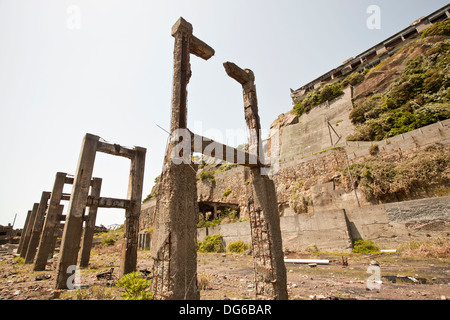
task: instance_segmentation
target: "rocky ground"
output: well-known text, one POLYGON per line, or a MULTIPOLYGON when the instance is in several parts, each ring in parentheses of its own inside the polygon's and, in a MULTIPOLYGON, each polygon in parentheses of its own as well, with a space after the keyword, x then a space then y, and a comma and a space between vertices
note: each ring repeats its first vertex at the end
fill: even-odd
MULTIPOLYGON (((286 258, 300 258, 327 259, 331 262, 327 265, 287 264, 287 275, 289 299, 296 300, 310 300, 349 299, 364 300, 389 299, 414 300, 441 300, 450 298, 450 273, 449 256, 442 258, 413 256, 395 253, 373 255, 322 253, 315 254, 290 252, 286 254, 286 258), (368 290, 366 282, 371 275, 367 272, 370 264, 379 266, 382 283, 378 289, 368 290)), ((97 299, 105 300, 120 299, 121 289, 116 287, 120 256, 119 246, 112 247, 97 247, 92 250, 89 268, 80 270, 81 290, 54 290, 55 270, 55 263, 53 258, 45 271, 37 272, 32 270, 32 265, 27 265, 10 250, 0 250, 0 300, 97 299), (96 275, 109 270, 115 268, 111 279, 97 279, 96 275)), ((208 300, 239 299, 254 299, 252 259, 251 254, 198 253, 198 279, 201 290, 201 299, 208 300)), ((151 270, 152 262, 149 251, 138 251, 138 270, 151 270)))

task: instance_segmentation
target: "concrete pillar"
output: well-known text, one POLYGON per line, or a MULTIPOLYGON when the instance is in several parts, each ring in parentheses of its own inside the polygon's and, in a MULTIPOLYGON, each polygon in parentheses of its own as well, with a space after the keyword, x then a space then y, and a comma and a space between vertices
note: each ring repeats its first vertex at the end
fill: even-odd
POLYGON ((39 203, 34 203, 33 207, 28 224, 23 236, 24 236, 24 241, 22 249, 19 255, 24 259, 28 250, 29 243, 31 236, 32 230, 37 212, 39 207, 39 203))
POLYGON ((70 266, 76 266, 78 254, 80 247, 83 219, 83 213, 86 206, 89 190, 95 159, 99 137, 91 134, 86 134, 83 141, 78 163, 71 195, 63 233, 59 258, 56 270, 57 276, 55 285, 56 289, 61 289, 68 288, 68 279, 73 273, 68 272, 70 266))
POLYGON ((64 185, 67 174, 66 173, 58 172, 56 175, 49 203, 48 211, 45 219, 44 226, 39 244, 34 266, 34 271, 40 271, 45 270, 45 268, 49 255, 53 253, 55 240, 54 238, 56 228, 60 223, 59 211, 60 207, 60 203, 62 195, 64 185))
POLYGON ((28 248, 27 253, 25 257, 25 264, 32 264, 36 254, 37 249, 40 239, 42 231, 45 218, 45 213, 47 209, 48 201, 50 197, 51 193, 43 191, 41 197, 41 198, 33 227, 28 248))
POLYGON ((197 254, 196 249, 197 241, 196 237, 198 214, 197 194, 195 172, 186 164, 175 164, 168 162, 164 167, 160 180, 157 202, 155 212, 155 224, 152 239, 152 256, 154 263, 152 289, 156 299, 171 299, 175 300, 192 299, 200 299, 200 294, 197 285, 197 254))
MULTIPOLYGON (((50 251, 48 256, 48 260, 49 259, 53 257, 54 250, 55 252, 57 242, 61 232, 60 230, 63 229, 63 225, 60 222, 55 226, 51 244, 50 245, 50 251)), ((64 205, 59 205, 58 212, 58 217, 62 217, 64 208, 64 205)))
POLYGON ((22 250, 24 241, 24 235, 30 219, 31 213, 33 211, 29 210, 28 210, 26 218, 19 242, 18 249, 17 248, 17 253, 20 254, 22 250))
POLYGON ((145 162, 146 148, 135 147, 135 157, 131 160, 129 182, 127 199, 130 200, 130 207, 126 209, 126 215, 124 239, 122 251, 120 271, 121 275, 127 274, 136 270, 137 258, 137 247, 139 228, 139 220, 141 208, 145 162))
MULTIPOLYGON (((160 179, 157 205, 155 212, 155 223, 152 252, 154 261, 152 289, 155 299, 188 299, 192 300, 200 298, 197 279, 196 225, 198 218, 198 210, 195 166, 186 163, 176 164, 171 160, 172 151, 179 142, 172 137, 167 149, 163 171, 160 179)), ((191 53, 207 60, 214 54, 214 50, 200 40, 193 36, 193 26, 181 17, 172 28, 172 35, 175 39, 174 48, 174 63, 171 126, 171 136, 178 129, 185 129, 187 124, 187 85, 191 77, 190 57, 191 53)), ((184 154, 183 157, 190 159, 191 154, 184 154)))
MULTIPOLYGON (((258 245, 264 246, 267 254, 265 257, 257 257, 254 253, 255 276, 255 280, 259 280, 264 287, 260 288, 262 293, 259 297, 270 299, 284 300, 288 299, 286 270, 283 253, 280 220, 278 212, 276 192, 273 180, 266 175, 260 175, 260 168, 252 168, 252 181, 255 194, 255 206, 257 210, 261 210, 263 217, 262 222, 258 221, 253 224, 253 227, 264 229, 268 229, 267 239, 261 238, 257 238, 263 242, 258 245), (270 267, 263 261, 257 261, 261 259, 266 260, 270 259, 270 267), (271 291, 273 285, 273 297, 268 294, 271 291), (260 269, 256 268, 259 264, 260 269)), ((252 241, 255 240, 252 234, 252 241)), ((257 297, 260 295, 256 292, 257 297)))
MULTIPOLYGON (((88 215, 85 224, 82 241, 82 246, 80 262, 80 267, 86 267, 89 265, 90 253, 92 246, 94 231, 98 206, 91 206, 88 211, 88 215)), ((90 195, 94 198, 98 198, 100 195, 102 180, 101 178, 93 178, 90 195)))

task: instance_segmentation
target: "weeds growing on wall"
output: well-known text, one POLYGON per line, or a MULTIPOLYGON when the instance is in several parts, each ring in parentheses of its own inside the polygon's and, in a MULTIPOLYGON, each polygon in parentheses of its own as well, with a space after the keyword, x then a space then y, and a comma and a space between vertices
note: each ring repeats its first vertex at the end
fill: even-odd
MULTIPOLYGON (((450 187, 450 147, 443 147, 439 145, 434 145, 422 149, 412 156, 400 162, 373 156, 351 165, 350 169, 353 179, 358 187, 369 201, 402 200, 412 198, 423 193, 431 193, 439 189, 450 187)), ((349 177, 346 168, 340 169, 349 186, 349 177)))
MULTIPOLYGON (((415 49, 419 43, 424 52, 405 61, 405 67, 402 73, 394 83, 384 92, 370 95, 354 104, 354 108, 350 114, 350 119, 356 127, 355 133, 346 138, 351 141, 378 141, 450 118, 450 40, 445 38, 439 41, 429 41, 423 39, 413 45, 415 49)), ((408 54, 408 47, 396 54, 408 54)))
POLYGON ((299 116, 310 111, 310 110, 324 102, 334 99, 343 94, 342 86, 340 82, 332 84, 329 84, 319 88, 311 92, 301 101, 295 104, 294 109, 294 113, 299 116))

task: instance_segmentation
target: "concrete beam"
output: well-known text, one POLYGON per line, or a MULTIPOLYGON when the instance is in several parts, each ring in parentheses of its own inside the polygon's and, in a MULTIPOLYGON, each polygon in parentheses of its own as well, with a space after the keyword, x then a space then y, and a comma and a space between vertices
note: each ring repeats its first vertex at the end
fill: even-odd
POLYGON ((229 162, 239 164, 250 168, 259 166, 257 162, 257 156, 246 152, 223 144, 196 134, 190 132, 191 136, 191 149, 193 152, 197 152, 229 162))

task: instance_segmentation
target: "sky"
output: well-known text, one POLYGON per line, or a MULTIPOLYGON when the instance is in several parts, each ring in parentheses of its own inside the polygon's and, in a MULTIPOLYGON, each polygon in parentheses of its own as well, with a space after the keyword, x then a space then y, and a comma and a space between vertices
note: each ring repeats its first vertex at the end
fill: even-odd
MULTIPOLYGON (((43 191, 51 191, 57 172, 75 173, 83 137, 87 133, 95 134, 110 142, 130 147, 139 146, 147 149, 145 167, 143 199, 151 191, 155 178, 161 173, 168 134, 162 129, 169 130, 172 87, 174 39, 171 35, 171 27, 181 16, 193 25, 194 35, 215 49, 215 55, 207 61, 191 55, 192 76, 188 88, 188 127, 196 133, 233 146, 248 142, 245 134, 236 134, 246 130, 241 85, 226 75, 222 64, 227 60, 254 71, 262 129, 268 131, 271 123, 281 114, 291 110, 290 88, 296 89, 401 30, 417 19, 445 6, 448 2, 440 0, 318 0, 314 1, 292 0, 265 1, 244 0, 0 0, 0 226, 12 223, 17 213, 14 228, 22 228, 28 211, 39 200, 43 191), (369 28, 367 22, 374 12, 366 10, 373 4, 379 8, 379 28, 369 28)), ((93 176, 103 178, 101 196, 126 199, 130 164, 128 159, 97 152, 93 176)), ((124 209, 99 209, 96 225, 122 224, 125 218, 124 209)), ((70 192, 71 186, 66 186, 63 192, 70 192)), ((69 202, 63 202, 65 214, 69 202)))

